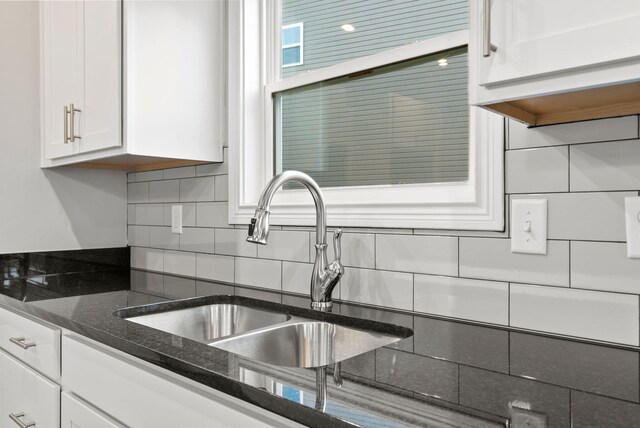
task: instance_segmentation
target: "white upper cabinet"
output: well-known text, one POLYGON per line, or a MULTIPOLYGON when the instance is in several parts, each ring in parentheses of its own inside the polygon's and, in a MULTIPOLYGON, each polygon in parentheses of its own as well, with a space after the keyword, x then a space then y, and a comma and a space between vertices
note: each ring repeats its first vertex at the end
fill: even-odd
POLYGON ((225 100, 226 41, 224 1, 94 1, 80 0, 63 2, 47 0, 41 3, 42 121, 43 167, 76 164, 87 167, 133 170, 141 170, 208 162, 222 162, 222 147, 226 133, 225 100))
POLYGON ((593 0, 471 0, 471 50, 473 57, 471 100, 473 104, 482 105, 530 124, 544 124, 636 113, 640 111, 640 86, 636 83, 640 80, 640 2, 636 0, 617 0, 613 3, 593 0))

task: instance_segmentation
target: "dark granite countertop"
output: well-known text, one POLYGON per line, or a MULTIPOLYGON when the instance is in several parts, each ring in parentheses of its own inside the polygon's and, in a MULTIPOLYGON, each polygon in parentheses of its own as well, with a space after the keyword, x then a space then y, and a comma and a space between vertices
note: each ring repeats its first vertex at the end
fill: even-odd
MULTIPOLYGON (((505 426, 508 419, 513 427, 546 425, 526 425, 534 418, 545 421, 547 427, 640 427, 640 362, 638 350, 527 333, 503 328, 484 326, 342 303, 336 305, 333 313, 407 327, 414 330, 414 335, 392 345, 346 360, 342 364, 343 387, 337 388, 329 375, 326 407, 324 411, 315 410, 315 370, 279 367, 253 361, 201 343, 132 323, 112 314, 117 310, 133 306, 162 303, 164 298, 128 290, 127 280, 115 277, 85 291, 98 294, 76 295, 83 282, 78 279, 71 288, 72 296, 26 303, 0 294, 0 305, 34 316, 105 344, 308 426, 365 426, 382 427, 405 426, 505 426)), ((207 282, 209 294, 245 296, 300 308, 308 308, 309 298, 212 282, 207 282)), ((212 297, 199 297, 179 303, 185 305, 212 301, 212 297)), ((131 281, 148 280, 138 270, 131 281)))

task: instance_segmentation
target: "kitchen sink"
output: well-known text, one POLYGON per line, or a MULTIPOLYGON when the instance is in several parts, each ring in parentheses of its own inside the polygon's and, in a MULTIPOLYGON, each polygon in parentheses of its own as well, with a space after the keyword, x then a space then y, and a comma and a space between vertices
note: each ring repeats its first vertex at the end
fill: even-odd
POLYGON ((362 330, 326 322, 294 318, 286 323, 214 342, 212 346, 252 359, 275 365, 293 367, 318 367, 333 364, 341 361, 398 341, 402 337, 376 332, 362 330))
POLYGON ((236 296, 209 296, 194 299, 121 309, 113 314, 131 322, 197 341, 251 359, 274 365, 305 368, 327 366, 396 342, 413 334, 410 329, 394 325, 272 303, 236 296))
POLYGON ((143 325, 201 342, 210 343, 216 339, 253 330, 287 321, 290 317, 285 314, 234 304, 213 304, 196 307, 125 318, 128 321, 143 325))

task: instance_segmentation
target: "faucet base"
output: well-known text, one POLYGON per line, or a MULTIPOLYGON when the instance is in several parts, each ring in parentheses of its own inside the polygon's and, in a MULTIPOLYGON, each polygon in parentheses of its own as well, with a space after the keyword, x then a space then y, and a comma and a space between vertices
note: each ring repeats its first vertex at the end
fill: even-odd
POLYGON ((313 310, 326 311, 330 311, 333 305, 333 301, 327 301, 323 302, 311 302, 311 307, 313 310))

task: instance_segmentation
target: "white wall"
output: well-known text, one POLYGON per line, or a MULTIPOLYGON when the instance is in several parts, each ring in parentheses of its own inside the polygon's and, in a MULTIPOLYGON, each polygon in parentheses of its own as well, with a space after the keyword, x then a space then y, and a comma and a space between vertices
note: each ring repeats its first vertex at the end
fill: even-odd
POLYGON ((66 168, 44 170, 40 169, 40 129, 39 26, 38 5, 36 1, 0 2, 0 253, 5 253, 126 246, 126 178, 124 172, 85 170, 66 168))

